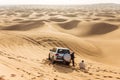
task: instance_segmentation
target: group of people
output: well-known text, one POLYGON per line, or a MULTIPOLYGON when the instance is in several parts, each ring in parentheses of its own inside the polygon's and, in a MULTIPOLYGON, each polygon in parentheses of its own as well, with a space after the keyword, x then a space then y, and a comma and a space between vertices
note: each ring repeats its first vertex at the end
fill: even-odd
MULTIPOLYGON (((73 51, 71 54, 71 57, 72 65, 75 66, 75 56, 73 51)), ((83 59, 79 64, 79 68, 85 70, 85 64, 83 59)))

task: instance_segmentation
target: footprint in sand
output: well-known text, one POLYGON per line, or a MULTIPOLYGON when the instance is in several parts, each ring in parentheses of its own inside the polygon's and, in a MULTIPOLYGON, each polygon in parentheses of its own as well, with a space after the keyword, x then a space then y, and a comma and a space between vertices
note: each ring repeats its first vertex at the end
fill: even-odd
POLYGON ((114 78, 111 76, 102 76, 105 78, 114 78))
POLYGON ((38 71, 38 76, 36 77, 41 77, 45 75, 43 74, 39 72, 38 71))
POLYGON ((115 74, 117 74, 117 72, 112 72, 115 74))
POLYGON ((41 77, 41 75, 37 76, 35 77, 41 77))
POLYGON ((96 69, 96 72, 100 72, 100 70, 98 69, 96 69))
POLYGON ((102 76, 105 78, 107 78, 107 76, 102 76))
POLYGON ((0 80, 6 80, 4 78, 5 76, 3 74, 1 77, 0 75, 0 80))
POLYGON ((95 79, 101 79, 97 77, 96 77, 95 79))
POLYGON ((88 73, 89 75, 93 75, 93 73, 88 73))
POLYGON ((21 68, 16 68, 18 70, 21 68))
POLYGON ((56 72, 56 70, 53 71, 56 72))
POLYGON ((11 74, 11 77, 15 77, 17 75, 15 74, 11 74))
POLYGON ((38 74, 41 74, 39 71, 38 74))
POLYGON ((55 77, 54 80, 57 80, 55 77))
POLYGON ((112 76, 108 76, 108 78, 114 78, 112 76))
POLYGON ((6 80, 2 77, 0 77, 0 80, 6 80))
POLYGON ((114 74, 118 74, 118 73, 113 71, 109 71, 109 72, 114 74))
POLYGON ((32 80, 37 79, 35 78, 37 77, 33 77, 33 78, 30 79, 32 80))
POLYGON ((47 59, 43 59, 42 62, 42 64, 49 64, 50 66, 51 62, 47 59))
POLYGON ((26 57, 18 56, 17 57, 17 58, 28 59, 26 57))
POLYGON ((89 80, 93 80, 91 79, 86 79, 89 80))
POLYGON ((115 78, 120 80, 120 77, 117 77, 115 78))
POLYGON ((112 73, 114 72, 110 71, 108 72, 112 73))
POLYGON ((103 71, 104 72, 108 72, 105 68, 103 71))
POLYGON ((24 77, 23 73, 21 76, 22 77, 24 77))
POLYGON ((31 75, 31 73, 27 72, 25 72, 29 75, 31 75))
POLYGON ((101 76, 98 74, 96 74, 96 76, 101 76))

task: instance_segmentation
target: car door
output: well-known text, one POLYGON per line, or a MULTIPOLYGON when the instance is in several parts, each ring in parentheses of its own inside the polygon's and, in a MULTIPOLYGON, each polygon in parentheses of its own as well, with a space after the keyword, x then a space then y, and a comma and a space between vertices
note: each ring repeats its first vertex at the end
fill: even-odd
POLYGON ((59 58, 63 58, 64 55, 63 50, 64 49, 58 49, 57 52, 59 54, 59 58))

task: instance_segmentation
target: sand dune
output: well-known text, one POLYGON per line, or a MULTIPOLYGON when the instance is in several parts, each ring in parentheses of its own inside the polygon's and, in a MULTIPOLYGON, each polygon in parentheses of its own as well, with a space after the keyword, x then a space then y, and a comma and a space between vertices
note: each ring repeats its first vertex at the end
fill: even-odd
POLYGON ((23 23, 24 22, 17 24, 13 25, 4 27, 4 28, 1 29, 4 30, 13 30, 24 31, 36 28, 40 27, 44 25, 44 22, 39 20, 40 21, 26 21, 23 23))
POLYGON ((58 22, 63 22, 67 20, 65 19, 59 18, 53 17, 48 20, 58 22))
MULTIPOLYGON (((88 24, 90 25, 89 28, 90 28, 87 33, 86 35, 97 35, 98 34, 99 35, 108 33, 113 31, 119 28, 118 26, 112 24, 101 22, 102 23, 98 23, 88 24)), ((85 28, 86 29, 88 26, 85 28)))
POLYGON ((119 7, 110 5, 114 7, 109 8, 104 6, 98 5, 92 5, 90 6, 68 6, 66 9, 66 6, 16 6, 8 8, 0 8, 0 18, 1 16, 0 25, 0 80, 120 80, 120 59, 119 61, 120 51, 119 49, 120 45, 120 37, 119 35, 120 31, 119 24, 119 20, 120 14, 119 7), (72 65, 68 66, 61 64, 56 64, 52 65, 48 58, 49 49, 54 47, 66 47, 75 52, 75 67, 72 67, 72 65), (86 71, 79 70, 79 62, 84 58, 86 65, 86 71))
POLYGON ((120 19, 106 19, 105 21, 115 22, 119 22, 120 20, 120 19))
POLYGON ((68 22, 62 23, 58 23, 59 26, 63 28, 68 30, 74 28, 78 25, 80 21, 78 20, 73 20, 68 22))
POLYGON ((75 14, 67 14, 63 16, 72 17, 77 17, 77 15, 75 14))
MULTIPOLYGON (((35 79, 40 71, 40 75, 43 74, 41 75, 47 76, 47 78, 53 79, 48 76, 52 76, 51 75, 51 67, 50 69, 50 73, 47 72, 44 68, 45 65, 43 64, 42 66, 41 61, 46 59, 48 55, 48 51, 50 48, 58 46, 67 47, 76 52, 76 54, 80 55, 81 56, 91 56, 91 58, 95 58, 92 56, 97 56, 99 55, 99 57, 103 55, 100 53, 99 53, 99 49, 93 45, 78 38, 67 34, 63 34, 59 33, 55 34, 51 33, 48 34, 44 33, 40 33, 36 35, 27 36, 22 34, 16 34, 11 32, 7 32, 7 33, 3 31, 1 35, 1 39, 2 39, 0 44, 1 50, 1 61, 7 65, 10 66, 18 72, 20 72, 20 73, 13 72, 10 74, 14 74, 16 75, 14 79, 22 79, 17 75, 21 74, 19 75, 23 76, 23 78, 28 79, 32 79, 36 75, 35 79), (41 66, 41 69, 37 68, 38 67, 36 66, 41 66), (25 78, 26 75, 30 76, 25 78), (33 70, 32 71, 28 71, 31 69, 33 70), (74 40, 77 42, 72 42, 74 40), (23 66, 24 64, 24 69, 22 68, 23 66), (39 57, 42 56, 42 58, 39 57), (8 61, 3 61, 6 60, 8 61), (31 68, 36 68, 34 69, 31 68), (4 38, 5 36, 5 40, 4 38), (14 63, 15 61, 15 65, 14 63), (75 45, 72 45, 73 44, 75 45), (45 54, 42 54, 43 53, 45 54), (36 70, 37 69, 37 72, 36 70), (33 73, 34 72, 36 73, 33 73), (47 73, 49 74, 46 74, 47 73)), ((63 68, 67 70, 66 71, 65 73, 61 70, 62 66, 56 65, 52 67, 57 71, 59 77, 58 78, 62 75, 64 77, 67 71, 69 73, 73 71, 72 70, 71 68, 63 68), (61 72, 65 74, 63 74, 59 74, 59 72, 61 73, 61 72)), ((2 75, 7 76, 6 73, 2 73, 2 75)), ((50 66, 47 65, 46 68, 48 68, 48 70, 50 66)), ((69 77, 65 79, 70 79, 69 77)), ((55 71, 53 70, 52 70, 53 73, 55 71)), ((41 78, 43 77, 41 76, 40 76, 41 78)), ((7 79, 7 77, 4 78, 7 79)), ((9 73, 8 75, 10 75, 9 73)))
POLYGON ((108 23, 102 22, 82 22, 76 21, 72 21, 70 22, 66 22, 63 24, 64 23, 60 24, 58 22, 59 25, 57 27, 60 31, 71 34, 78 36, 88 36, 101 35, 105 34, 110 33, 113 31, 118 29, 119 27, 116 25, 108 23))

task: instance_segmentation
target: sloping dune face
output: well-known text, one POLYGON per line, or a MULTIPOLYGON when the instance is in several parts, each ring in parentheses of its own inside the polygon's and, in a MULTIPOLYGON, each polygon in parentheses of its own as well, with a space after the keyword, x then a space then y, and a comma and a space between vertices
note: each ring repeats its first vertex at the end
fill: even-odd
POLYGON ((48 20, 56 22, 63 22, 67 20, 65 19, 55 17, 53 17, 48 20))
POLYGON ((87 36, 94 35, 99 35, 106 34, 113 31, 118 29, 119 27, 116 25, 111 24, 102 22, 98 22, 100 23, 91 23, 93 24, 89 23, 88 24, 87 26, 82 26, 84 27, 83 30, 84 31, 87 32, 83 35, 87 36), (86 31, 85 30, 86 28, 86 31))
POLYGON ((120 58, 119 60, 120 52, 119 48, 120 46, 120 34, 119 36, 120 30, 120 24, 118 20, 120 17, 119 13, 120 13, 120 5, 92 5, 90 6, 18 6, 4 7, 0 7, 0 19, 1 17, 0 24, 0 80, 99 80, 120 80, 120 58), (75 52, 75 67, 72 67, 72 64, 69 66, 59 63, 53 64, 48 59, 49 50, 54 47, 65 47, 69 48, 71 52, 75 52), (84 60, 86 65, 86 71, 79 70, 79 64, 81 60, 84 60))
POLYGON ((4 30, 13 30, 16 31, 14 30, 19 31, 23 31, 30 30, 36 28, 41 27, 45 24, 44 23, 41 19, 41 21, 39 20, 37 21, 29 21, 25 22, 21 23, 23 22, 13 25, 7 26, 1 29, 4 30))
MULTIPOLYGON (((52 65, 48 65, 51 63, 45 59, 48 57, 49 49, 53 48, 54 47, 67 47, 76 52, 76 55, 89 57, 93 58, 102 56, 102 54, 100 52, 99 48, 98 48, 91 44, 78 38, 67 34, 55 33, 39 33, 33 35, 33 33, 28 35, 27 36, 28 32, 23 34, 9 31, 7 32, 2 31, 0 35, 1 42, 0 43, 0 66, 2 66, 2 68, 0 71, 1 72, 0 75, 4 75, 3 79, 11 79, 13 75, 13 79, 16 80, 33 80, 34 77, 35 79, 35 80, 39 79, 43 79, 44 80, 45 78, 50 79, 58 78, 62 80, 60 76, 62 75, 65 79, 75 79, 71 77, 70 78, 68 74, 66 78, 66 73, 71 73, 74 71, 70 68, 68 68, 64 66, 63 67, 60 65, 56 65, 53 67, 52 65), (56 70, 56 73, 54 73, 54 70, 56 70), (54 75, 57 76, 57 77, 52 76, 54 75), (59 74, 60 73, 62 74, 59 74)), ((78 78, 80 78, 79 76, 78 78)))
POLYGON ((76 25, 78 25, 80 21, 78 20, 73 20, 68 22, 62 23, 58 23, 59 26, 67 30, 72 29, 76 27, 78 26, 76 25))
POLYGON ((95 23, 97 24, 93 24, 91 28, 89 33, 92 34, 105 34, 115 30, 118 29, 118 26, 107 23, 95 23))
POLYGON ((108 23, 102 22, 87 22, 73 21, 69 21, 71 22, 60 23, 59 22, 57 27, 60 31, 71 34, 81 37, 82 36, 88 36, 101 35, 109 33, 118 29, 119 27, 116 25, 108 23))

